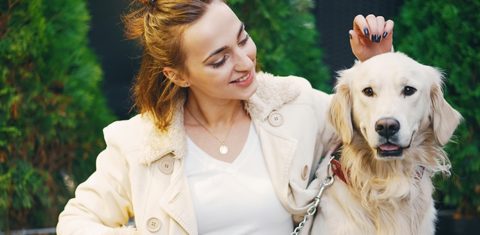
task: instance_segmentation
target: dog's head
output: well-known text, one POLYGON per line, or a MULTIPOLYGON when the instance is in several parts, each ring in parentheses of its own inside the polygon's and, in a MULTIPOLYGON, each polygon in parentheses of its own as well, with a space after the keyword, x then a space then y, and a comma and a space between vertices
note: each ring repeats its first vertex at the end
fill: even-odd
POLYGON ((402 157, 404 150, 413 146, 417 134, 424 129, 431 128, 438 144, 443 145, 448 142, 461 119, 461 115, 449 105, 443 97, 442 89, 442 74, 435 68, 421 64, 401 53, 386 53, 372 58, 362 63, 358 63, 350 69, 341 72, 331 106, 330 119, 345 144, 349 144, 352 140, 354 132, 360 132, 374 153, 377 159, 398 159, 402 157))

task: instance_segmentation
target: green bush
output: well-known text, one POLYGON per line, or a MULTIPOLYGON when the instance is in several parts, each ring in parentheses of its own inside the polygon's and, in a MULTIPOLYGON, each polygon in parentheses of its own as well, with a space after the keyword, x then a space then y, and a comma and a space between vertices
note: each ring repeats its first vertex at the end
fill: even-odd
POLYGON ((249 33, 257 45, 258 51, 259 63, 262 70, 278 75, 295 75, 305 77, 311 82, 313 86, 324 91, 331 91, 329 71, 322 61, 322 52, 319 48, 318 41, 318 35, 315 26, 315 19, 311 12, 313 5, 312 0, 288 0, 290 1, 276 0, 269 1, 261 0, 229 0, 228 3, 234 10, 238 16, 245 24, 249 33))
POLYGON ((438 191, 438 199, 446 205, 456 207, 458 214, 478 214, 480 210, 480 110, 479 102, 480 98, 480 29, 480 1, 474 0, 406 0, 396 26, 399 41, 398 50, 405 52, 421 62, 439 67, 446 73, 445 89, 445 95, 447 99, 463 116, 465 120, 459 127, 456 133, 455 142, 447 145, 447 151, 452 162, 452 178, 440 178, 436 180, 438 191))
POLYGON ((89 17, 85 0, 33 0, 23 1, 0 1, 0 231, 29 227, 54 226, 59 212, 70 197, 77 182, 83 181, 93 170, 95 157, 104 146, 101 129, 113 119, 100 92, 102 73, 95 56, 88 47, 87 37, 89 17))

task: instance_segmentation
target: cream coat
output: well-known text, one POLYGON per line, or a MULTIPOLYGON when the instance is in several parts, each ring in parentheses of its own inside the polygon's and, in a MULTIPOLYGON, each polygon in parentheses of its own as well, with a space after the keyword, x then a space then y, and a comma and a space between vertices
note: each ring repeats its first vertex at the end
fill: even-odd
MULTIPOLYGON (((129 120, 114 122, 103 130, 107 146, 105 150, 99 154, 95 171, 88 180, 78 186, 74 198, 69 201, 60 215, 57 230, 58 234, 197 234, 197 224, 187 181, 184 171, 184 158, 186 150, 186 138, 183 122, 183 106, 179 105, 172 124, 167 133, 162 133, 157 130, 148 115, 138 115, 129 120), (125 226, 130 219, 134 221, 135 227, 125 226)), ((295 77, 277 78, 269 74, 261 73, 257 75, 258 91, 246 102, 246 109, 250 114, 260 139, 264 157, 277 195, 282 204, 293 216, 296 221, 305 213, 307 205, 318 191, 319 180, 311 181, 320 159, 334 140, 333 128, 327 122, 327 114, 331 96, 312 89, 306 80, 295 77)))

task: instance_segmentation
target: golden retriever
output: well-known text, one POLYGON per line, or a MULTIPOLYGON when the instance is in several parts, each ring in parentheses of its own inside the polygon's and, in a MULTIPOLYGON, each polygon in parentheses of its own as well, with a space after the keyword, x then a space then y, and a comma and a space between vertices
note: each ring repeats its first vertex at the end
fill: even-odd
MULTIPOLYGON (((421 64, 401 53, 386 53, 367 60, 339 73, 339 79, 330 109, 330 120, 343 142, 340 159, 341 169, 346 178, 344 183, 338 176, 332 186, 325 191, 320 203, 320 210, 315 219, 311 234, 345 235, 425 235, 434 234, 436 214, 432 197, 433 187, 431 179, 432 175, 439 172, 449 174, 450 163, 442 146, 448 143, 462 116, 445 101, 442 91, 442 74, 435 68, 421 64)), ((326 176, 328 159, 321 164, 317 175, 321 180, 326 176)))

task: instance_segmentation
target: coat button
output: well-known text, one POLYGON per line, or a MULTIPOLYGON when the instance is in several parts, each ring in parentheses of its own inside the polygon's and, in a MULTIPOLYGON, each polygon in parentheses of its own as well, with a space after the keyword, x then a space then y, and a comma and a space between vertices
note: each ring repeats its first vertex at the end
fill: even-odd
POLYGON ((270 124, 271 125, 275 127, 281 126, 283 123, 283 117, 278 111, 274 111, 268 115, 268 120, 270 124))
POLYGON ((152 217, 147 220, 147 230, 152 233, 154 233, 160 230, 161 226, 162 225, 160 220, 158 218, 152 217))
POLYGON ((305 165, 302 171, 302 175, 301 176, 303 180, 307 180, 308 178, 308 169, 309 169, 307 165, 305 165))
POLYGON ((175 159, 170 155, 163 157, 159 160, 159 168, 161 172, 167 175, 168 175, 172 174, 174 167, 174 163, 175 159))

